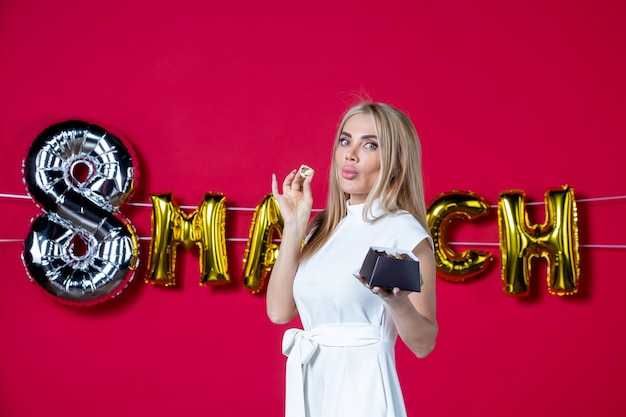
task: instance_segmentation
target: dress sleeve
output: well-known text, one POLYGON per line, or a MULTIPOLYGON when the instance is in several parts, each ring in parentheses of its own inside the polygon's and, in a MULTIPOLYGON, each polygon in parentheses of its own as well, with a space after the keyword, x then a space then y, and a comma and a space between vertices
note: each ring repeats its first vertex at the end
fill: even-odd
POLYGON ((418 221, 409 214, 399 216, 398 220, 398 233, 397 244, 398 248, 409 250, 413 250, 422 240, 427 239, 431 247, 434 248, 433 240, 431 236, 418 221))

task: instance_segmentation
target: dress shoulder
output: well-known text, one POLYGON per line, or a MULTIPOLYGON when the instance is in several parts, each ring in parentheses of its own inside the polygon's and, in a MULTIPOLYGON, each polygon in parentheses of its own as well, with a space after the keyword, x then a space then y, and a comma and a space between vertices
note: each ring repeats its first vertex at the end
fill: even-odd
POLYGON ((428 240, 431 247, 434 247, 432 238, 430 234, 413 215, 405 211, 396 213, 385 216, 380 219, 382 227, 389 230, 397 236, 397 245, 403 249, 412 250, 424 239, 428 240))

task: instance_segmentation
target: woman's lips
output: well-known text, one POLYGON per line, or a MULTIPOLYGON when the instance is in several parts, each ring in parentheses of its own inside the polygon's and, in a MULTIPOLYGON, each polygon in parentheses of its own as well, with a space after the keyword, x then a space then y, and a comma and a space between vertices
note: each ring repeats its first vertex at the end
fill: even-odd
POLYGON ((355 168, 348 166, 342 168, 341 174, 344 179, 351 180, 355 178, 358 174, 357 170, 355 168))

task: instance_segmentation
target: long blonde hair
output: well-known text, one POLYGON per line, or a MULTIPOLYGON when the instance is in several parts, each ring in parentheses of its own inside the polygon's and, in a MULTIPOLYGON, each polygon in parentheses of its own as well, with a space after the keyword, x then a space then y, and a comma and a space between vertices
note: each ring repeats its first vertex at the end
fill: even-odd
POLYGON ((306 259, 318 250, 329 238, 341 220, 347 213, 346 204, 350 196, 340 189, 338 168, 334 156, 340 142, 341 134, 348 119, 356 114, 367 114, 372 116, 378 138, 380 153, 380 172, 377 180, 368 194, 365 204, 364 216, 366 221, 375 221, 372 211, 372 203, 379 199, 384 215, 404 210, 413 215, 428 233, 429 229, 426 218, 426 208, 423 187, 421 156, 421 147, 417 133, 411 120, 405 113, 387 104, 368 102, 363 102, 348 109, 341 120, 336 135, 333 148, 333 155, 330 170, 330 181, 327 202, 327 208, 313 218, 308 228, 311 235, 302 250, 301 259, 306 259))

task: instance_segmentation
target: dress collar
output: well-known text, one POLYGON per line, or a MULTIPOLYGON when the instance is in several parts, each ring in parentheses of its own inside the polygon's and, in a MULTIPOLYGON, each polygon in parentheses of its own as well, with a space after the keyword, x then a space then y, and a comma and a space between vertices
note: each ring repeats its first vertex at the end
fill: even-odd
MULTIPOLYGON (((359 204, 351 205, 349 201, 346 202, 347 216, 351 218, 363 218, 365 207, 365 203, 359 204)), ((372 220, 372 217, 377 218, 381 217, 384 213, 380 203, 381 200, 377 199, 372 202, 371 211, 367 213, 367 217, 372 220)))

